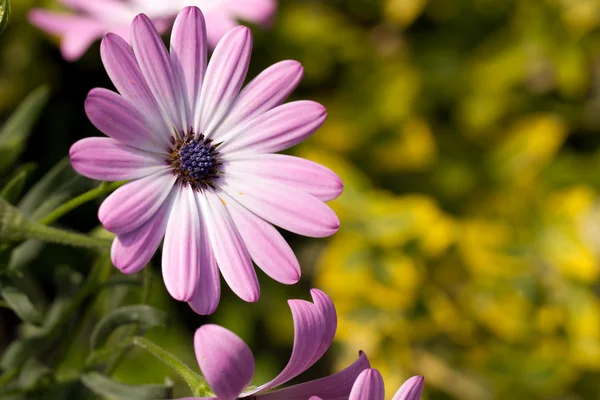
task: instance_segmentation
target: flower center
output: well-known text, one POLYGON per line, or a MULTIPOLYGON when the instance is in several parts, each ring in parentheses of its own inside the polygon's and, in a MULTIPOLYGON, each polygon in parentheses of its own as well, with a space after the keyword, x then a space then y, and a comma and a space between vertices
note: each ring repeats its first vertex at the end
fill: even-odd
POLYGON ((185 185, 189 185, 198 190, 204 189, 209 186, 214 188, 213 181, 218 179, 218 172, 217 167, 222 164, 218 158, 219 152, 215 150, 220 144, 213 144, 211 139, 207 139, 202 134, 197 137, 191 128, 187 133, 183 132, 179 139, 172 139, 173 147, 169 157, 168 162, 172 167, 180 182, 185 185))

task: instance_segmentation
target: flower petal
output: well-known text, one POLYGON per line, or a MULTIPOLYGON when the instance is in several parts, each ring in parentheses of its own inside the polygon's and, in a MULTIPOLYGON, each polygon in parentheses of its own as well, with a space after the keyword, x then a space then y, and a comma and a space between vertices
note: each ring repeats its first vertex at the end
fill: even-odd
POLYGON ((361 372, 354 384, 348 400, 384 400, 385 396, 384 384, 383 379, 378 370, 369 368, 361 372))
POLYGON ((111 258, 114 265, 122 272, 128 274, 135 273, 139 271, 149 262, 156 251, 165 233, 168 218, 173 202, 174 195, 169 197, 152 217, 137 229, 129 233, 117 236, 113 242, 111 250, 111 258))
POLYGON ((124 39, 117 35, 109 32, 102 41, 100 49, 101 57, 105 68, 111 80, 120 94, 127 100, 136 107, 147 120, 156 136, 156 140, 162 140, 164 144, 169 144, 168 140, 170 136, 172 128, 166 121, 165 116, 150 89, 141 71, 132 49, 124 39))
POLYGON ((194 342, 195 351, 198 363, 203 374, 212 389, 220 400, 235 400, 238 396, 250 383, 254 374, 254 359, 250 350, 243 340, 232 332, 217 325, 208 324, 199 328, 195 333, 194 342))
POLYGON ((318 103, 310 101, 296 101, 279 106, 245 123, 238 125, 228 133, 228 140, 223 143, 220 148, 221 152, 230 156, 237 153, 274 153, 291 147, 301 142, 314 133, 324 122, 326 118, 326 109, 318 103))
POLYGON ((200 10, 196 7, 187 7, 179 13, 173 27, 171 38, 171 62, 180 79, 181 87, 185 89, 184 91, 187 107, 188 117, 186 126, 192 126, 196 108, 207 65, 207 54, 206 31, 205 20, 200 10))
POLYGON ((351 391, 353 385, 359 374, 365 369, 370 367, 369 362, 365 354, 360 351, 360 357, 353 364, 342 371, 330 376, 316 380, 303 383, 282 389, 260 394, 256 396, 258 400, 304 400, 312 396, 328 400, 342 400, 347 399, 351 391))
POLYGON ((238 18, 247 21, 255 22, 261 24, 269 23, 277 7, 276 1, 272 0, 245 0, 241 1, 237 0, 226 0, 228 10, 238 18))
POLYGON ((419 400, 421 396, 424 386, 424 378, 421 376, 413 376, 406 381, 395 394, 392 400, 419 400))
POLYGON ((201 214, 200 219, 202 231, 200 235, 201 256, 200 263, 200 279, 193 296, 189 303, 190 307, 197 313, 201 315, 210 315, 215 311, 219 303, 220 297, 220 278, 218 266, 209 240, 205 217, 201 214))
MULTIPOLYGON (((337 318, 334 305, 330 298, 323 292, 312 288, 311 293, 314 303, 302 300, 289 300, 288 303, 291 309, 294 323, 294 343, 291 357, 287 365, 281 373, 271 381, 261 386, 247 395, 262 392, 280 385, 292 379, 305 371, 318 361, 330 346, 334 338, 337 325, 337 318)), ((319 393, 310 393, 317 395, 319 393)))
POLYGON ((225 173, 246 174, 273 181, 280 184, 296 188, 313 196, 322 201, 327 201, 335 199, 342 193, 343 187, 341 179, 331 170, 314 162, 297 157, 278 154, 264 154, 260 155, 248 155, 228 161, 224 167, 225 173))
POLYGON ((201 215, 205 218, 209 238, 222 276, 231 288, 239 297, 248 302, 257 302, 260 296, 259 283, 247 249, 222 199, 217 196, 213 191, 208 189, 197 193, 197 198, 201 208, 201 215))
POLYGON ((260 217, 286 230, 302 235, 312 237, 325 237, 333 234, 339 229, 339 219, 331 208, 321 201, 303 191, 266 179, 261 179, 245 175, 228 173, 217 183, 221 188, 237 201, 260 217))
POLYGON ((301 273, 300 266, 292 250, 288 244, 278 231, 270 224, 242 206, 236 201, 225 193, 219 193, 227 204, 227 208, 253 260, 268 276, 277 281, 284 284, 293 284, 299 281, 301 273))
POLYGON ((206 77, 201 92, 201 102, 197 110, 194 125, 197 133, 202 133, 206 136, 210 136, 212 131, 219 123, 230 108, 239 92, 247 73, 252 47, 252 38, 251 31, 246 27, 238 26, 228 32, 221 40, 215 49, 206 72, 206 77))
POLYGON ((133 21, 131 27, 131 38, 135 56, 138 62, 141 71, 151 91, 168 118, 171 126, 180 131, 188 129, 187 125, 184 100, 180 83, 173 68, 169 54, 161 38, 151 20, 144 14, 139 14, 133 21))
POLYGON ((99 22, 89 18, 46 11, 44 10, 34 9, 29 14, 29 20, 32 24, 49 33, 61 36, 61 52, 66 61, 74 61, 80 58, 94 41, 100 38, 105 31, 105 27, 99 22))
POLYGON ((123 144, 111 138, 90 137, 79 140, 71 146, 69 153, 72 167, 80 174, 92 179, 111 181, 130 180, 144 177, 168 168, 162 159, 155 154, 139 150, 123 144))
POLYGON ((214 137, 216 141, 227 140, 229 131, 242 121, 251 119, 281 104, 289 96, 299 83, 303 76, 303 67, 299 62, 291 60, 286 60, 275 64, 266 69, 248 84, 240 93, 229 112, 224 119, 222 124, 215 130, 214 137))
POLYGON ((108 230, 119 235, 133 231, 147 221, 155 214, 172 190, 176 180, 175 175, 168 169, 131 182, 113 192, 100 206, 98 214, 100 220, 104 227, 108 230))
POLYGON ((175 186, 176 197, 174 206, 169 217, 163 246, 162 263, 163 280, 168 291, 173 298, 180 301, 189 301, 192 297, 199 281, 200 274, 201 246, 201 229, 199 212, 193 189, 179 185, 175 186))
POLYGON ((153 132, 152 128, 144 117, 133 104, 118 94, 109 90, 101 88, 95 88, 90 91, 85 102, 85 110, 88 117, 97 129, 116 140, 130 146, 140 149, 161 153, 165 153, 169 147, 169 143, 167 138, 161 138, 153 132))

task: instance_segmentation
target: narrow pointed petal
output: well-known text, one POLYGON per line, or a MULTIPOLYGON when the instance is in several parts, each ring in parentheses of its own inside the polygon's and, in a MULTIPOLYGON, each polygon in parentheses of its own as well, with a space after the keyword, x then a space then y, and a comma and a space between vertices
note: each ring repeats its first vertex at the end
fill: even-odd
POLYGON ((89 18, 47 11, 39 9, 34 9, 28 14, 29 21, 34 25, 48 33, 61 36, 61 52, 64 58, 68 61, 74 61, 80 58, 94 41, 100 38, 104 32, 104 26, 99 22, 89 18))
POLYGON ((204 11, 205 18, 207 26, 207 40, 210 47, 215 48, 219 42, 225 35, 225 34, 238 25, 236 21, 227 13, 225 13, 220 10, 213 9, 204 11))
POLYGON ((227 4, 228 10, 233 13, 237 18, 261 24, 269 23, 277 8, 277 4, 275 0, 246 0, 242 1, 236 0, 226 0, 227 4))
POLYGON ((114 192, 101 204, 98 214, 100 220, 104 227, 108 230, 119 235, 133 231, 142 225, 155 214, 172 190, 176 180, 175 176, 169 169, 131 182, 121 187, 114 192))
POLYGON ((338 197, 343 192, 343 184, 340 178, 331 170, 314 162, 297 157, 278 154, 264 154, 260 155, 249 155, 233 159, 224 166, 225 171, 236 174, 248 174, 255 177, 273 181, 277 183, 298 189, 311 195, 322 201, 329 201, 338 197))
POLYGON ((299 281, 301 274, 300 266, 292 250, 285 240, 281 235, 272 225, 245 208, 232 198, 225 193, 220 193, 227 204, 227 208, 255 264, 265 272, 268 276, 277 281, 284 284, 293 284, 299 281))
POLYGON ((358 360, 345 369, 333 375, 316 380, 265 393, 261 393, 256 396, 257 400, 305 400, 311 396, 329 400, 342 400, 347 399, 351 391, 352 387, 358 376, 362 371, 370 367, 369 362, 365 354, 361 352, 358 360))
POLYGON ((254 374, 254 359, 250 350, 243 340, 232 332, 220 326, 208 324, 201 327, 196 331, 194 339, 194 347, 198 363, 204 376, 219 400, 235 400, 238 396, 250 383, 254 374))
POLYGON ((175 299, 181 301, 187 301, 191 300, 199 281, 200 276, 201 244, 201 229, 199 212, 193 189, 176 185, 175 189, 176 195, 175 203, 170 215, 166 230, 162 256, 162 269, 164 283, 170 295, 175 299))
POLYGON ((265 70, 249 83, 240 93, 229 112, 222 123, 215 132, 214 137, 216 141, 227 140, 229 131, 242 121, 251 119, 262 114, 279 105, 289 96, 299 83, 303 76, 303 67, 299 62, 291 60, 286 60, 275 64, 265 70))
POLYGON ((219 123, 228 111, 238 95, 247 73, 252 47, 252 36, 249 28, 238 26, 227 33, 218 44, 212 56, 206 72, 206 78, 201 91, 201 102, 199 106, 195 121, 196 132, 202 133, 206 136, 210 136, 212 131, 219 123))
POLYGON ((150 19, 145 14, 140 14, 133 21, 131 27, 131 38, 135 56, 138 62, 141 71, 153 95, 168 118, 171 125, 180 131, 189 129, 186 125, 185 105, 181 85, 173 68, 169 54, 159 34, 150 19))
POLYGON ((160 153, 166 153, 169 147, 168 136, 161 137, 155 133, 143 114, 130 102, 118 94, 109 90, 101 88, 95 88, 90 91, 85 102, 85 110, 88 117, 95 127, 108 136, 127 145, 140 149, 160 153))
POLYGON ((274 153, 291 147, 303 141, 317 130, 324 122, 326 118, 326 109, 318 103, 310 101, 297 101, 284 104, 273 109, 243 124, 238 124, 228 135, 229 140, 220 147, 221 151, 229 156, 239 153, 246 154, 253 154, 274 153))
POLYGON ((220 270, 223 277, 234 293, 247 302, 257 302, 260 296, 259 283, 247 249, 222 199, 217 196, 212 190, 205 190, 196 194, 201 208, 201 213, 205 218, 210 241, 220 270))
POLYGON ((221 188, 238 202, 260 217, 286 230, 302 235, 312 237, 325 237, 334 234, 339 228, 339 220, 334 211, 323 202, 300 190, 287 186, 278 184, 272 180, 250 178, 246 175, 227 174, 223 182, 218 182, 221 188))
POLYGON ((365 369, 358 377, 352 388, 349 398, 349 400, 384 400, 385 396, 384 384, 383 379, 378 370, 374 369, 365 369))
POLYGON ((132 232, 117 236, 113 242, 111 250, 111 258, 114 265, 124 273, 129 274, 138 272, 149 262, 156 251, 165 233, 168 218, 173 202, 173 195, 169 197, 152 217, 141 226, 132 232))
MULTIPOLYGON (((286 367, 277 377, 248 394, 258 393, 278 386, 292 379, 308 369, 319 360, 332 343, 337 325, 337 315, 332 301, 324 292, 312 288, 311 293, 314 303, 302 300, 288 300, 292 312, 294 324, 294 343, 291 357, 286 367)), ((317 395, 319 393, 310 393, 317 395)))
POLYGON ((201 250, 200 269, 200 279, 193 296, 189 303, 190 307, 197 313, 201 315, 210 315, 215 311, 219 303, 220 297, 220 274, 215 256, 209 240, 205 217, 200 215, 201 230, 200 241, 201 250))
POLYGON ((120 94, 140 111, 147 119, 157 136, 156 140, 163 139, 167 145, 173 127, 166 123, 166 118, 148 85, 141 71, 132 49, 126 41, 121 37, 112 33, 108 33, 101 43, 100 51, 103 64, 111 80, 120 94))
POLYGON ((413 376, 406 381, 395 394, 392 400, 419 400, 421 396, 424 386, 424 378, 421 376, 413 376))
POLYGON ((187 122, 186 126, 192 126, 196 108, 207 65, 207 53, 206 30, 205 21, 203 15, 197 7, 188 7, 179 13, 173 27, 171 38, 171 49, 170 54, 173 67, 179 77, 181 86, 184 90, 187 112, 187 122))
POLYGON ((116 181, 138 179, 166 169, 167 167, 162 159, 155 154, 139 150, 123 144, 111 138, 90 137, 79 140, 71 146, 69 154, 72 166, 78 173, 92 179, 107 181, 116 181))

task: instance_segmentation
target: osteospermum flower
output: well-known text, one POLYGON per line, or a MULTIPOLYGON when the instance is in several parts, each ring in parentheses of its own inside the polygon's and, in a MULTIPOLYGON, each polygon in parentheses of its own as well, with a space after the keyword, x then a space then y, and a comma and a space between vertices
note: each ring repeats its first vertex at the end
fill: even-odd
MULTIPOLYGON (((194 341, 195 352, 201 371, 216 396, 203 399, 233 400, 237 399, 258 400, 306 400, 313 396, 326 400, 336 400, 347 399, 353 384, 361 372, 370 367, 367 357, 362 353, 354 363, 339 373, 323 378, 276 390, 271 390, 289 381, 308 369, 320 359, 332 343, 337 326, 337 318, 335 308, 330 298, 322 291, 314 289, 311 292, 314 304, 303 300, 288 300, 292 313, 294 325, 294 343, 291 357, 287 365, 279 375, 269 382, 251 390, 246 390, 254 375, 254 357, 245 342, 232 332, 218 325, 204 325, 196 331, 194 341)), ((193 397, 181 400, 194 400, 193 397)))
POLYGON ((324 237, 335 233, 339 226, 338 217, 324 202, 338 197, 342 190, 341 181, 333 172, 315 163, 292 156, 272 154, 301 142, 319 128, 327 116, 324 107, 312 101, 296 101, 281 105, 302 78, 302 67, 296 61, 284 61, 271 66, 240 91, 249 63, 252 39, 248 27, 236 27, 227 33, 217 46, 210 62, 206 68, 206 40, 204 20, 198 7, 188 7, 178 15, 172 34, 170 56, 149 18, 142 14, 133 21, 131 32, 133 49, 117 35, 108 34, 101 43, 102 59, 109 75, 121 95, 105 89, 92 89, 84 107, 91 122, 110 138, 86 138, 75 143, 70 150, 71 164, 80 173, 90 178, 109 181, 133 180, 109 196, 99 208, 99 219, 106 229, 116 234, 111 253, 114 265, 127 274, 137 272, 148 263, 164 236, 162 267, 165 286, 175 299, 189 302, 195 311, 204 315, 215 311, 220 295, 219 270, 232 290, 245 301, 253 302, 259 299, 259 285, 251 259, 270 277, 284 284, 293 284, 300 279, 300 267, 289 245, 271 224, 305 236, 324 237))
MULTIPOLYGON (((385 392, 383 379, 380 373, 375 369, 367 368, 362 371, 356 380, 353 386, 350 394, 348 400, 384 400, 385 396, 385 392)), ((392 400, 419 400, 423 390, 424 382, 424 378, 420 376, 415 376, 408 379, 395 394, 392 400)), ((319 396, 312 396, 309 400, 326 400, 319 396)))
POLYGON ((61 37, 61 50, 64 58, 71 61, 78 59, 94 41, 111 32, 127 37, 131 21, 137 14, 144 13, 151 18, 160 33, 166 31, 179 11, 186 6, 199 6, 206 16, 208 41, 213 48, 224 34, 236 25, 238 18, 265 26, 269 24, 276 9, 276 0, 58 0, 62 4, 72 10, 71 14, 40 9, 33 9, 29 15, 30 22, 46 32, 61 37))

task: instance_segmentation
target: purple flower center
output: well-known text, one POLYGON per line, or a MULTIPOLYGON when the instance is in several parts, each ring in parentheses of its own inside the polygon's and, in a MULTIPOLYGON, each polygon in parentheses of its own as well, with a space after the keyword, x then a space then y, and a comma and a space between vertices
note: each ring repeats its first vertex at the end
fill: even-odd
POLYGON ((217 167, 222 164, 218 158, 219 152, 215 151, 219 144, 213 144, 211 139, 206 139, 203 134, 196 136, 192 129, 186 133, 183 133, 179 139, 173 139, 173 147, 168 162, 173 168, 175 174, 184 185, 189 185, 199 190, 208 187, 206 186, 214 187, 212 182, 219 177, 217 167))

